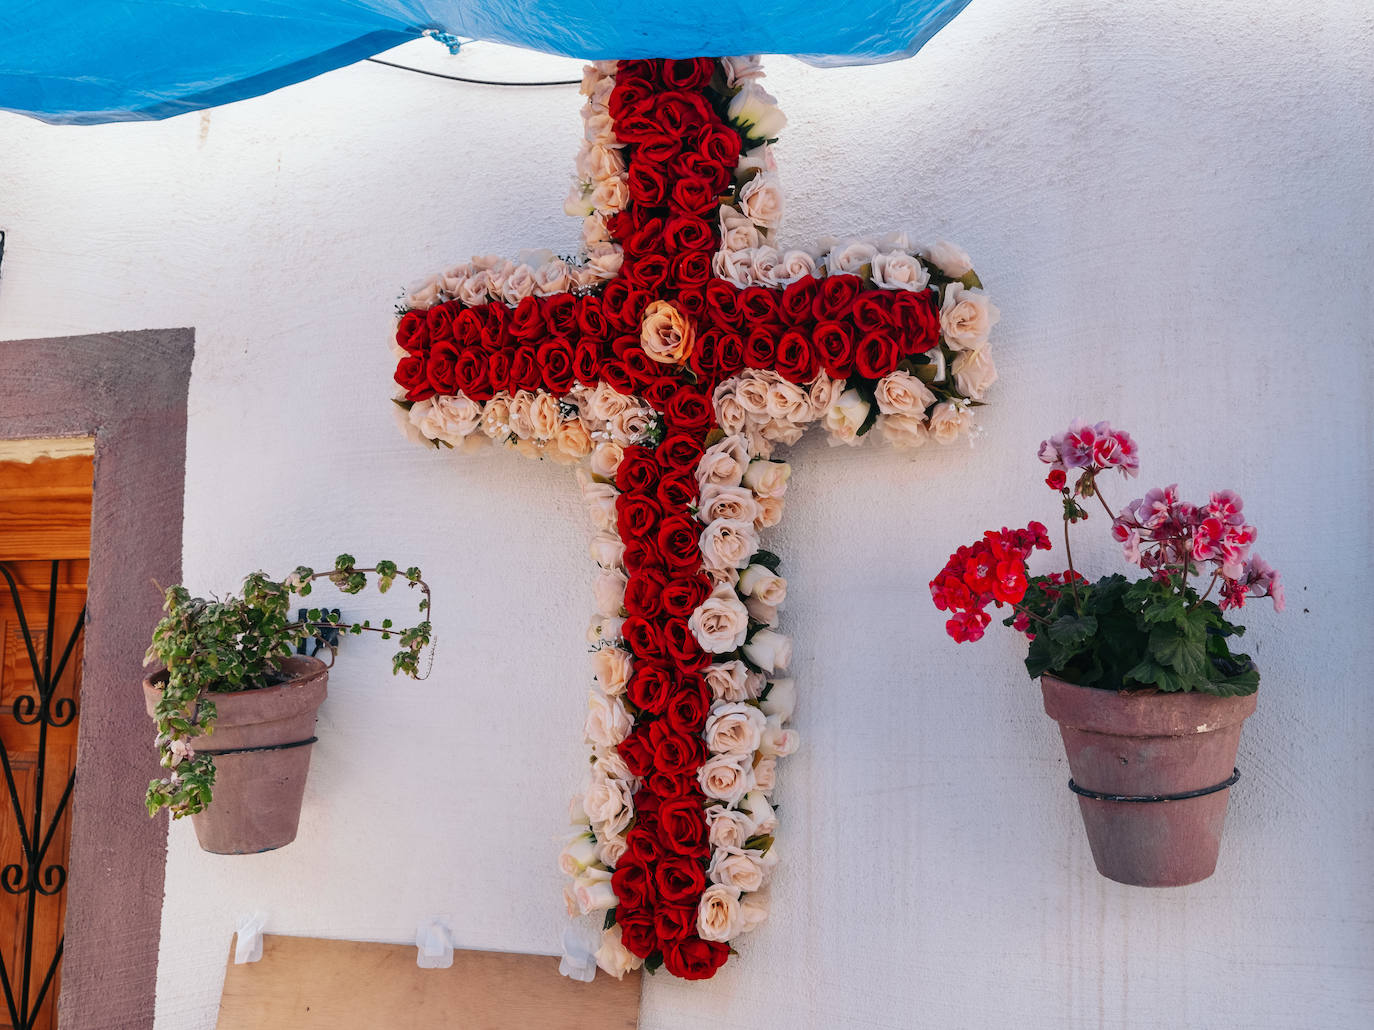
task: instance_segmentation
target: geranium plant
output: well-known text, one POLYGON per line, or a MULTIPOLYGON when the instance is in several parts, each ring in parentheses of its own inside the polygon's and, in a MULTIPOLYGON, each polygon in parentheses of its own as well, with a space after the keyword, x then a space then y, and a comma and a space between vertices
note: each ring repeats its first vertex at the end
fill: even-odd
POLYGON ((1231 642, 1245 632, 1224 615, 1254 597, 1270 597, 1277 611, 1283 608, 1283 589, 1278 573, 1251 550, 1257 531, 1245 521, 1240 497, 1228 490, 1212 493, 1207 504, 1180 501, 1176 486, 1154 489, 1114 513, 1102 493, 1100 477, 1112 470, 1133 478, 1140 468, 1136 445, 1129 435, 1102 422, 1091 425, 1076 421, 1068 430, 1042 443, 1038 457, 1051 467, 1045 483, 1061 497, 1067 570, 1031 577, 1026 564, 1033 550, 1052 548, 1045 525, 1032 521, 1025 529, 988 531, 983 539, 954 553, 930 585, 936 607, 951 614, 946 629, 958 643, 980 639, 991 620, 988 607, 1011 607, 1003 623, 1023 632, 1030 642, 1025 665, 1032 678, 1048 673, 1072 684, 1116 690, 1192 691, 1223 696, 1253 694, 1260 677, 1249 656, 1232 651, 1231 642), (1101 506, 1128 561, 1148 574, 1134 582, 1118 572, 1090 582, 1074 569, 1069 528, 1087 519, 1092 505, 1101 506))
POLYGON ((194 597, 180 584, 165 590, 164 616, 154 630, 144 664, 159 664, 166 670, 160 699, 154 711, 161 764, 170 774, 150 782, 146 802, 150 816, 164 806, 177 818, 202 812, 211 800, 216 771, 211 756, 195 753, 190 740, 213 732, 217 711, 211 695, 253 690, 278 685, 290 679, 280 668, 280 660, 292 656, 298 644, 317 636, 326 641, 332 657, 338 652, 333 630, 357 635, 372 631, 399 644, 392 671, 420 679, 420 654, 431 643, 430 594, 418 568, 399 569, 393 561, 379 561, 371 568, 358 568, 352 555, 342 554, 331 571, 317 572, 303 565, 279 582, 258 571, 245 578, 241 597, 214 599, 194 597), (379 592, 385 592, 399 579, 421 592, 418 623, 397 629, 389 618, 376 627, 369 621, 342 623, 327 610, 309 609, 304 619, 291 617, 292 595, 308 596, 316 580, 327 579, 345 594, 357 594, 367 586, 371 575, 379 592))

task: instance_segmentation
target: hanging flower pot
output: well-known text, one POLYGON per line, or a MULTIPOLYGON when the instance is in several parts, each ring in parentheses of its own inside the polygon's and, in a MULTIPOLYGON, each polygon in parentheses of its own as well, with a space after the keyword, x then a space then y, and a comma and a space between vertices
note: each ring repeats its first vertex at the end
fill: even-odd
POLYGON ((1041 680, 1045 712, 1058 721, 1095 863, 1104 877, 1135 886, 1180 886, 1207 878, 1215 870, 1231 785, 1237 781, 1236 756, 1242 723, 1254 710, 1259 674, 1249 656, 1232 650, 1232 641, 1246 631, 1227 617, 1253 597, 1268 597, 1282 611, 1283 589, 1278 573, 1251 550, 1257 530, 1244 520, 1241 499, 1229 490, 1213 493, 1206 504, 1184 503, 1173 486, 1155 489, 1114 513, 1102 495, 1099 477, 1110 470, 1134 477, 1139 467, 1136 443, 1104 421, 1091 425, 1076 421, 1068 431, 1040 444, 1039 458, 1052 467, 1045 481, 1061 502, 1068 570, 1032 576, 1027 565, 1033 551, 1053 548, 1045 525, 1032 521, 1025 529, 988 531, 978 542, 958 549, 930 585, 935 606, 950 613, 946 628, 956 642, 977 641, 991 621, 987 607, 1011 606, 1004 624, 1024 633, 1029 642, 1025 668, 1041 680), (1147 574, 1134 582, 1119 573, 1090 582, 1073 568, 1068 531, 1100 505, 1127 559, 1147 574))
POLYGON ((1222 697, 1199 693, 1120 692, 1077 686, 1047 675, 1041 677, 1045 711, 1059 723, 1071 773, 1070 787, 1076 794, 1096 867, 1103 876, 1128 885, 1152 887, 1182 886, 1204 880, 1215 871, 1231 784, 1239 777, 1235 765, 1242 723, 1256 708, 1256 695, 1222 697))
POLYGON ((284 847, 296 837, 318 710, 326 696, 328 667, 319 660, 291 654, 294 648, 315 637, 334 654, 340 630, 359 635, 368 630, 399 642, 392 669, 419 679, 419 654, 431 642, 430 593, 417 567, 401 571, 389 560, 361 570, 345 553, 328 573, 301 567, 284 580, 275 582, 259 571, 245 578, 242 596, 211 600, 193 597, 182 585, 167 589, 163 617, 155 629, 145 661, 163 666, 143 682, 146 706, 157 727, 156 744, 165 775, 150 782, 145 803, 150 816, 167 807, 175 818, 191 816, 201 848, 216 854, 248 854, 284 847), (308 596, 317 580, 327 580, 347 595, 358 594, 368 583, 369 573, 382 593, 398 581, 420 591, 420 621, 411 628, 394 628, 390 618, 380 624, 341 622, 338 610, 302 609, 291 619, 292 595, 308 596))
MULTIPOLYGON (((213 803, 191 817, 201 849, 216 854, 251 854, 279 848, 295 840, 312 749, 318 709, 326 697, 328 669, 319 659, 301 656, 281 659, 277 666, 287 681, 276 686, 214 696, 217 713, 213 734, 194 736, 185 742, 197 754, 212 756, 215 768, 213 803)), ((145 699, 150 717, 154 715, 168 675, 164 671, 144 680, 145 699)))

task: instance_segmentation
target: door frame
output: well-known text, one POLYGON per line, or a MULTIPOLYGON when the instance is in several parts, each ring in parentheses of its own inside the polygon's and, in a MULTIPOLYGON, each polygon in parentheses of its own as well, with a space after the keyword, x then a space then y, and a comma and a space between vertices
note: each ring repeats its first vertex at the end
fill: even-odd
POLYGON ((92 539, 70 852, 60 1009, 60 1027, 144 1030, 153 1026, 167 839, 167 815, 149 819, 140 799, 156 767, 150 746, 153 734, 139 686, 143 675, 142 660, 152 628, 160 614, 161 597, 150 581, 168 585, 180 582, 188 386, 194 350, 194 330, 182 328, 0 342, 0 439, 95 437, 92 539))

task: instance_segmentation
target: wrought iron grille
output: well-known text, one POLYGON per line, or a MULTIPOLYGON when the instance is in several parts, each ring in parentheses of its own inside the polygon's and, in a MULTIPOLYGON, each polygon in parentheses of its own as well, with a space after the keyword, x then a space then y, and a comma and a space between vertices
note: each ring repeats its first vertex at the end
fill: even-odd
POLYGON ((45 630, 36 636, 29 626, 18 584, 10 568, 0 561, 0 575, 6 580, 31 670, 37 697, 24 693, 13 700, 10 713, 20 725, 37 727, 38 743, 31 808, 27 811, 6 744, 0 739, 0 757, 23 858, 0 869, 0 889, 21 898, 22 913, 11 964, 0 948, 0 984, 13 1030, 34 1030, 62 958, 65 935, 59 937, 53 956, 44 965, 36 960, 35 921, 40 897, 50 897, 64 890, 67 878, 64 856, 47 863, 49 850, 71 798, 76 770, 70 772, 50 816, 46 814, 48 785, 45 776, 49 729, 68 726, 77 715, 77 703, 72 697, 53 697, 76 648, 85 624, 86 610, 83 606, 74 628, 54 662, 60 561, 52 561, 45 630))

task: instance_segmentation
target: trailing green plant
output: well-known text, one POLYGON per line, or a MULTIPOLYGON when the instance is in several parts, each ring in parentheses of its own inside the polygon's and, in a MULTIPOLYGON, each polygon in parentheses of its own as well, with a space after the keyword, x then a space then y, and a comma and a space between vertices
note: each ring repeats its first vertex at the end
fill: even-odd
POLYGON ((213 733, 217 711, 211 695, 267 688, 288 681, 280 663, 305 641, 320 637, 335 658, 338 635, 372 632, 398 642, 392 670, 420 680, 420 655, 431 644, 430 592, 417 567, 400 570, 394 562, 380 561, 370 568, 358 568, 352 555, 342 554, 331 571, 317 572, 302 565, 280 582, 259 571, 245 577, 241 596, 213 599, 194 597, 181 585, 166 589, 162 617, 155 628, 144 664, 160 664, 163 670, 155 677, 163 691, 154 713, 157 729, 156 746, 168 775, 150 782, 145 803, 151 816, 164 806, 177 818, 198 813, 211 803, 215 772, 212 756, 194 751, 191 739, 213 733), (396 628, 390 618, 373 627, 371 621, 339 622, 337 612, 316 608, 307 611, 304 619, 292 617, 293 595, 308 596, 318 580, 327 580, 345 594, 356 595, 366 588, 371 574, 380 593, 385 593, 399 580, 423 594, 417 605, 421 620, 411 627, 396 628))
POLYGON ((1241 498, 1231 491, 1214 492, 1205 506, 1180 501, 1176 486, 1153 489, 1115 514, 1102 496, 1097 478, 1111 468, 1134 477, 1139 465, 1134 440, 1102 421, 1092 426, 1076 421, 1067 431, 1041 444, 1040 459, 1052 467, 1045 483, 1061 497, 1067 571, 1030 577, 1026 565, 1032 551, 1052 549, 1046 528, 1036 521, 1021 530, 986 531, 982 540, 959 549, 930 584, 935 605, 951 614, 945 628, 958 643, 980 639, 990 620, 986 607, 1010 605, 1013 613, 1002 621, 1029 638, 1026 668, 1032 677, 1050 674, 1077 685, 1115 690, 1192 691, 1224 696, 1252 694, 1260 677, 1249 655, 1231 651, 1231 641, 1246 631, 1228 620, 1224 611, 1243 607, 1248 597, 1269 597, 1280 611, 1285 601, 1280 575, 1251 549, 1257 531, 1243 519, 1241 498), (1136 582, 1116 573, 1090 583, 1074 569, 1069 528, 1090 516, 1082 502, 1094 498, 1112 521, 1111 530, 1127 560, 1149 574, 1136 582), (1190 582, 1210 575, 1201 594, 1190 582), (1067 480, 1070 470, 1078 474, 1072 486, 1067 480))

